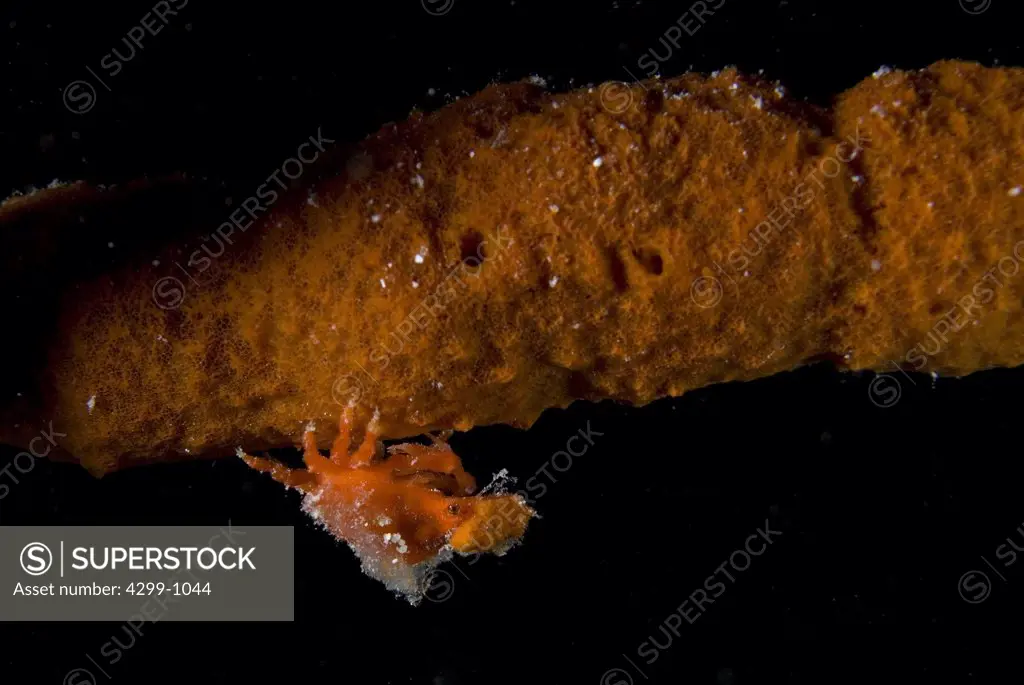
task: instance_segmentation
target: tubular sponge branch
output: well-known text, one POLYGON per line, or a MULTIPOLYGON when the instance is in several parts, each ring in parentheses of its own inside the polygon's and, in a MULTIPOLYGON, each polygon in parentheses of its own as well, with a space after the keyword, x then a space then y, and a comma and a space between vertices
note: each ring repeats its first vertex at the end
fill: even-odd
MULTIPOLYGON (((545 409, 584 399, 610 398, 640 404, 719 381, 759 378, 825 356, 855 369, 881 369, 892 363, 951 375, 1022 363, 1024 223, 1024 71, 943 61, 919 72, 881 71, 839 97, 827 112, 787 100, 776 87, 728 70, 629 87, 613 84, 556 95, 529 84, 495 86, 436 112, 386 127, 363 144, 357 155, 269 208, 246 231, 238 230, 202 273, 181 245, 169 245, 153 259, 91 274, 60 292, 58 321, 18 372, 34 381, 21 398, 5 391, 0 408, 0 430, 5 441, 24 446, 48 419, 63 433, 62 447, 94 472, 188 454, 228 454, 297 444, 311 420, 320 449, 336 438, 339 409, 352 401, 379 414, 378 435, 389 438, 498 422, 527 426, 545 409)), ((103 204, 121 206, 145 188, 103 192, 80 184, 11 199, 0 208, 0 221, 11 236, 26 225, 59 237, 56 225, 103 204)), ((190 228, 211 230, 224 218, 190 217, 190 228)))

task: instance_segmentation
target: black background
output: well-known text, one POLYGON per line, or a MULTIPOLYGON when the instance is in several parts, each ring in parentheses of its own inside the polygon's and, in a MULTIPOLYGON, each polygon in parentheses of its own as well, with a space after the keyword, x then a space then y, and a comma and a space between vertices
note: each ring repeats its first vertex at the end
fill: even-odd
MULTIPOLYGON (((291 624, 152 624, 108 671, 114 682, 590 683, 617 682, 653 683, 992 682, 1017 681, 1024 563, 1003 569, 993 551, 1024 522, 1019 440, 1022 371, 989 371, 958 380, 894 373, 882 394, 873 374, 847 374, 823 364, 751 383, 716 386, 636 410, 604 402, 548 412, 530 431, 483 427, 453 438, 453 446, 481 481, 503 466, 526 480, 587 423, 604 436, 553 483, 537 504, 543 518, 532 523, 523 545, 503 558, 445 567, 454 585, 447 599, 412 608, 360 573, 353 555, 299 513, 298 498, 234 460, 150 466, 94 480, 76 466, 41 462, 0 503, 0 524, 295 525, 296 621, 291 624), (783 535, 649 665, 636 652, 675 608, 768 520, 783 535), (989 573, 992 595, 977 605, 962 600, 957 581, 971 569, 989 573), (983 554, 1006 576, 1002 581, 984 565, 983 554)), ((153 4, 7 2, 0 14, 3 52, 0 193, 76 178, 102 183, 182 171, 250 189, 319 126, 330 138, 353 142, 415 108, 433 109, 493 82, 539 74, 559 89, 639 74, 637 60, 685 10, 687 3, 457 1, 447 15, 431 17, 419 0, 317 5, 191 2, 107 84, 89 113, 72 114, 61 100, 65 85, 88 74, 153 4)), ((1012 66, 1024 64, 1013 1, 995 0, 983 14, 969 15, 956 0, 921 3, 735 2, 726 4, 662 66, 663 75, 734 65, 782 81, 793 95, 821 104, 883 65, 917 69, 944 57, 1012 66)), ((127 643, 121 624, 7 624, 0 624, 0 682, 57 684, 116 635, 127 643)), ((13 321, 4 336, 33 336, 13 321)), ((0 466, 15 453, 2 447, 0 466)))

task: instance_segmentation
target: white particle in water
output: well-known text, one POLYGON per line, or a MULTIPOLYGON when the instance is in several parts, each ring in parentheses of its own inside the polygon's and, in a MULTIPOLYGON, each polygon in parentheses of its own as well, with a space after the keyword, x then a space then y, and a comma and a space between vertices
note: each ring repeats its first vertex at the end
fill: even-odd
POLYGON ((153 260, 151 264, 155 267, 159 266, 160 263, 159 260, 153 260))
POLYGON ((559 281, 559 276, 554 276, 549 280, 549 287, 554 288, 557 284, 559 281))
POLYGON ((603 164, 603 158, 599 156, 599 157, 595 158, 592 163, 595 168, 600 168, 603 164))
POLYGON ((883 65, 871 75, 875 79, 877 79, 892 72, 892 69, 889 67, 883 65))
POLYGON ((108 248, 112 248, 114 247, 114 243, 112 242, 108 242, 108 248))
POLYGON ((86 403, 88 409, 88 413, 91 414, 95 406, 96 398, 95 394, 88 399, 86 403))
POLYGON ((880 261, 876 259, 872 259, 870 265, 872 270, 878 272, 876 271, 880 271, 881 267, 882 266, 880 261))
POLYGON ((1016 197, 1020 195, 1022 191, 1022 186, 1016 186, 1008 191, 1008 195, 1012 197, 1016 197))
POLYGON ((560 208, 557 204, 552 204, 550 205, 549 206, 549 210, 553 213, 558 213, 560 208))
POLYGON ((423 177, 417 173, 412 179, 412 183, 418 187, 423 188, 425 184, 423 177))
POLYGON ((417 254, 414 257, 414 262, 418 264, 422 264, 424 261, 423 255, 417 254))
POLYGON ((384 279, 382 277, 379 282, 380 282, 382 288, 386 288, 386 283, 384 279))
POLYGON ((380 214, 372 214, 371 219, 372 223, 376 223, 375 224, 380 222, 382 218, 380 214))

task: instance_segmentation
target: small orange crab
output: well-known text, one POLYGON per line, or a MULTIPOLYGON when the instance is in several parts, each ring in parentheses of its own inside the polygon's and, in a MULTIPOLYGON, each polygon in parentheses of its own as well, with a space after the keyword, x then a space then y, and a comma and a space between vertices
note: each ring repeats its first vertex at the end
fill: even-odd
POLYGON ((498 494, 472 496, 476 489, 475 479, 463 469, 461 461, 444 440, 435 438, 433 445, 401 444, 388 447, 386 456, 377 446, 376 416, 368 424, 359 448, 349 454, 353 409, 350 405, 340 414, 339 433, 327 458, 319 453, 312 428, 306 430, 303 440, 305 470, 296 470, 269 459, 248 455, 238 448, 237 453, 251 468, 268 473, 278 482, 304 493, 303 509, 338 538, 345 540, 360 558, 365 571, 415 602, 423 593, 425 580, 430 569, 454 551, 462 553, 487 552, 503 553, 521 537, 533 512, 519 496, 498 494))

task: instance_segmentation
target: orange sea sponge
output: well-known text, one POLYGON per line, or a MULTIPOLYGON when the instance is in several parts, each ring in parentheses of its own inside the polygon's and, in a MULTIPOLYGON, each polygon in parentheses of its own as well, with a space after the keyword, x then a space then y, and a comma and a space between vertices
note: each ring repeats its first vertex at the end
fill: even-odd
MULTIPOLYGON (((1024 362, 1024 277, 1017 276, 1024 250, 1024 71, 945 61, 920 72, 880 72, 841 96, 831 112, 787 100, 776 87, 728 70, 706 77, 692 74, 622 90, 609 108, 606 86, 557 95, 530 84, 493 87, 438 111, 387 127, 360 147, 357 164, 331 163, 310 186, 281 200, 198 274, 194 244, 171 244, 150 264, 149 259, 85 277, 62 292, 58 324, 28 356, 26 372, 38 371, 29 393, 4 396, 0 424, 5 440, 24 445, 52 418, 66 450, 95 472, 187 454, 222 454, 296 444, 312 420, 320 448, 335 439, 337 411, 352 400, 380 415, 378 434, 390 438, 496 422, 527 426, 545 409, 580 399, 613 398, 639 404, 715 382, 759 377, 825 357, 858 369, 886 367, 893 359, 911 368, 954 374, 1024 362), (174 275, 182 281, 174 309, 154 303, 157 284, 174 275), (194 272, 198 286, 179 274, 175 263, 194 272)), ((0 223, 37 221, 35 215, 73 223, 105 194, 76 185, 0 207, 0 223)), ((203 214, 192 225, 211 236, 224 217, 203 214)))

